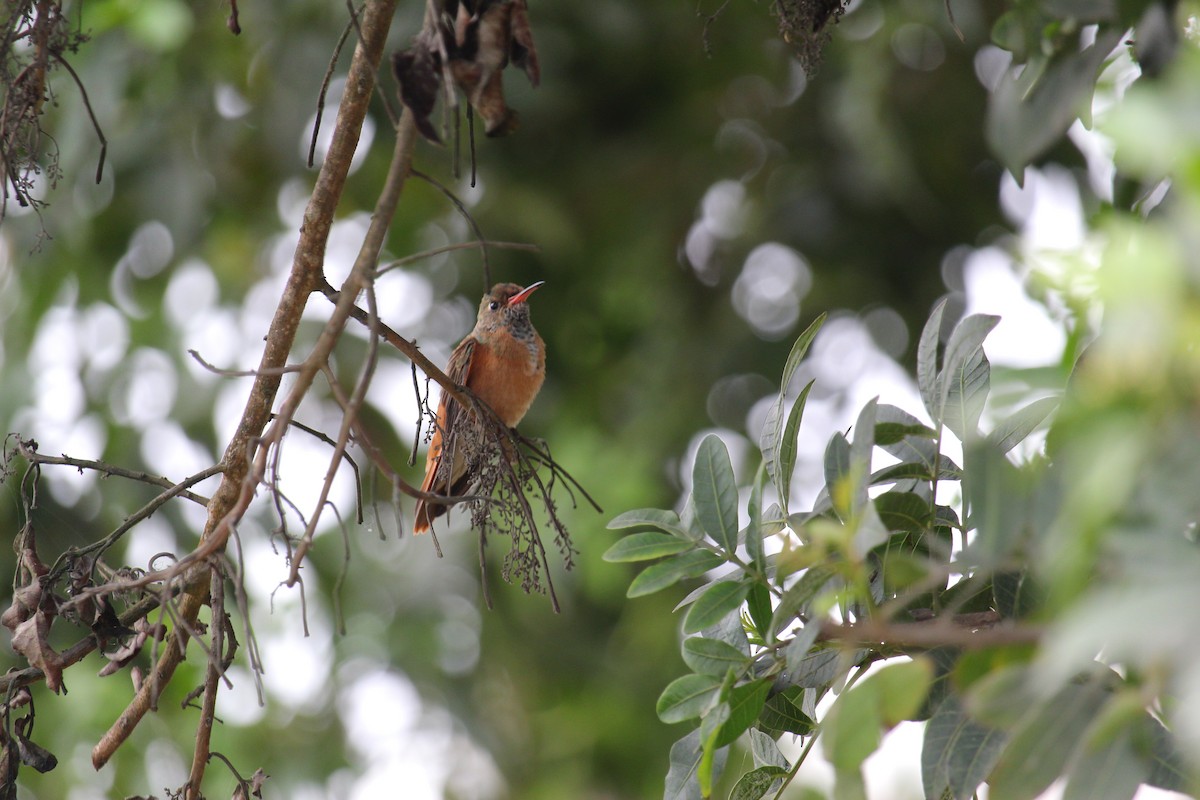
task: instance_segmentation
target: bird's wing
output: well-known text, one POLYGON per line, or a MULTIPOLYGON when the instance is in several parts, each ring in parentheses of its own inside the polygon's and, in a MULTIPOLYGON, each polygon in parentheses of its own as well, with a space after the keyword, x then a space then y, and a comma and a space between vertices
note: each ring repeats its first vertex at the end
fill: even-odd
MULTIPOLYGON (((469 336, 455 348, 447 367, 447 375, 452 381, 461 386, 468 386, 476 342, 475 337, 469 336)), ((443 391, 441 399, 438 417, 442 427, 441 433, 445 437, 455 430, 455 426, 462 409, 459 403, 443 391)))
MULTIPOLYGON (((443 471, 441 466, 443 445, 449 446, 452 455, 456 446, 454 431, 462 410, 460 404, 442 390, 435 427, 427 456, 425 475, 421 487, 422 491, 451 495, 459 492, 462 487, 458 485, 461 475, 455 475, 453 467, 443 471)), ((476 340, 469 336, 458 345, 452 354, 446 371, 448 377, 458 385, 466 385, 469 379, 476 340)), ((418 500, 415 511, 414 533, 420 533, 430 528, 431 520, 445 512, 446 506, 429 506, 418 500)), ((455 468, 462 456, 451 455, 455 468)))

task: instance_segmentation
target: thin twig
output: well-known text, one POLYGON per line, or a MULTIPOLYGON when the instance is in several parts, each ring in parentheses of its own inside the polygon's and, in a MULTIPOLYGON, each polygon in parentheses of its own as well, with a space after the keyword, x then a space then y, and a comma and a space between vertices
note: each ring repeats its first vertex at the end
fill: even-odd
POLYGON ((161 493, 124 520, 124 522, 105 538, 83 547, 69 549, 61 555, 49 574, 51 580, 57 578, 70 560, 81 555, 96 553, 98 557, 114 544, 126 533, 138 524, 146 519, 171 499, 184 494, 191 494, 185 488, 220 473, 221 469, 219 465, 214 465, 161 493))
POLYGON ((474 241, 456 243, 435 248, 398 259, 388 263, 377 270, 376 274, 381 275, 393 269, 447 252, 468 249, 494 247, 498 249, 511 249, 537 253, 542 249, 535 244, 500 241, 489 241, 481 239, 474 241))
MULTIPOLYGON (((356 495, 356 524, 362 524, 364 519, 363 510, 363 495, 360 470, 358 465, 350 454, 343 451, 342 456, 350 465, 355 475, 356 495)), ((291 420, 291 425, 327 444, 334 448, 337 444, 327 435, 322 432, 295 420, 291 420)), ((328 378, 333 381, 332 372, 329 370, 328 378)), ((275 415, 271 415, 273 420, 275 415)))
POLYGON ((54 57, 67 71, 71 76, 79 89, 87 112, 101 145, 101 149, 98 161, 95 181, 98 185, 101 181, 106 157, 108 143, 98 122, 91 105, 89 96, 78 75, 70 64, 59 53, 54 53, 54 57))
MULTIPOLYGON (((223 377, 256 377, 263 373, 263 369, 243 370, 234 370, 219 368, 207 361, 194 349, 188 349, 187 353, 193 357, 203 368, 210 372, 223 377)), ((301 367, 297 365, 273 368, 269 371, 272 376, 280 376, 299 371, 301 367)))
POLYGON ((85 469, 102 472, 109 475, 126 478, 176 491, 175 495, 207 507, 210 499, 187 490, 187 488, 224 471, 220 464, 210 467, 177 483, 171 481, 165 477, 153 476, 144 472, 125 468, 99 461, 62 456, 51 456, 40 453, 22 443, 18 447, 18 451, 24 458, 32 463, 73 467, 81 471, 85 469))
POLYGON ((222 673, 221 662, 223 653, 224 615, 224 582, 222 572, 216 564, 211 569, 210 601, 212 614, 209 627, 212 639, 211 653, 207 665, 200 718, 196 732, 192 766, 185 792, 185 800, 200 800, 203 796, 200 790, 205 769, 210 758, 210 746, 215 713, 216 698, 222 673))
MULTIPOLYGON (((487 240, 478 224, 468 211, 464 203, 447 187, 432 177, 418 170, 413 169, 411 174, 416 177, 428 183, 446 196, 464 218, 473 231, 480 242, 486 242, 487 240)), ((489 291, 492 284, 491 271, 487 248, 485 245, 481 252, 484 275, 484 292, 489 291)), ((471 186, 474 187, 474 147, 472 134, 472 175, 471 186)), ((470 107, 468 107, 468 119, 471 119, 470 107)))
POLYGON ((324 111, 326 97, 338 59, 351 31, 357 23, 357 17, 352 13, 351 18, 344 27, 329 62, 321 84, 318 96, 314 123, 308 152, 307 165, 309 169, 313 167, 321 122, 324 111))

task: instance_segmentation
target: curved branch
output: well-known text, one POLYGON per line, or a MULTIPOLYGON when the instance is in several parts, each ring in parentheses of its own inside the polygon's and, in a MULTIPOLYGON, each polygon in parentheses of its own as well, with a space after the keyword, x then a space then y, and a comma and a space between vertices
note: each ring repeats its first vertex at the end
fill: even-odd
MULTIPOLYGON (((249 504, 262 474, 250 467, 262 464, 266 442, 258 439, 269 420, 282 377, 276 371, 286 365, 308 296, 320 286, 327 240, 369 106, 382 53, 398 0, 375 0, 367 4, 361 19, 362 36, 355 50, 329 148, 304 215, 304 219, 291 270, 268 331, 262 359, 239 424, 223 455, 224 477, 209 505, 209 514, 198 551, 220 552, 249 504)), ((93 750, 92 759, 95 769, 103 767, 153 704, 157 687, 166 685, 184 656, 184 647, 166 648, 133 700, 93 750)), ((181 618, 194 621, 207 596, 207 574, 189 574, 188 590, 180 605, 181 618)), ((278 427, 280 436, 286 425, 278 427)))
MULTIPOLYGON (((280 423, 290 421, 315 376, 325 365, 355 305, 354 300, 373 278, 388 230, 411 166, 412 153, 416 136, 416 125, 411 113, 407 109, 402 113, 392 160, 384 186, 375 208, 366 236, 350 273, 341 287, 334 312, 305 363, 266 437, 276 441, 274 435, 280 423)), ((322 485, 316 508, 293 555, 289 586, 298 580, 298 570, 310 546, 321 509, 326 503, 336 469, 348 443, 350 428, 356 415, 352 408, 344 414, 329 471, 322 485)), ((355 393, 357 397, 365 388, 361 382, 355 393)), ((378 320, 371 316, 371 327, 377 326, 378 320)))

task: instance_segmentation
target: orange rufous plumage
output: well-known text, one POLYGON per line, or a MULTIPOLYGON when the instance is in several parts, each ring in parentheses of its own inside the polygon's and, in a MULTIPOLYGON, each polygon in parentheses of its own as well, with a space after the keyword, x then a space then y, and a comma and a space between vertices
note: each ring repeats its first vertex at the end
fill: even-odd
MULTIPOLYGON (((476 326, 452 352, 447 369, 447 376, 456 383, 465 386, 491 407, 506 425, 514 428, 525 415, 541 387, 545 376, 545 346, 530 321, 527 299, 544 282, 540 281, 524 288, 512 283, 497 284, 481 301, 476 326)), ((454 431, 462 410, 461 405, 443 391, 438 406, 436 424, 428 452, 422 491, 449 496, 460 495, 467 487, 467 453, 455 453, 448 476, 441 467, 443 440, 454 431)), ((414 533, 419 534, 429 529, 432 520, 446 512, 448 505, 418 501, 415 510, 414 533)))

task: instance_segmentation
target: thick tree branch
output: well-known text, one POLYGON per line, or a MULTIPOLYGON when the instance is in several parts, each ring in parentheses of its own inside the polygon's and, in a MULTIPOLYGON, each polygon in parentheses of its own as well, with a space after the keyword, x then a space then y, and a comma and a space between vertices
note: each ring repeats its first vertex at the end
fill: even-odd
POLYGON ((924 649, 945 646, 972 649, 1011 645, 1036 644, 1042 640, 1043 630, 1039 627, 1013 624, 1003 621, 994 611, 982 614, 961 615, 949 620, 939 618, 921 622, 892 623, 869 620, 852 624, 841 624, 827 621, 822 623, 818 640, 849 644, 924 649))
MULTIPOLYGON (((250 466, 260 464, 266 447, 258 438, 269 421, 281 378, 278 370, 286 365, 307 298, 321 283, 326 244, 370 102, 381 57, 397 0, 377 0, 367 3, 361 18, 362 37, 356 47, 339 109, 332 140, 305 213, 290 275, 267 333, 266 344, 241 420, 222 457, 223 478, 209 505, 209 514, 199 550, 220 551, 250 502, 262 474, 250 466)), ((185 646, 165 648, 140 691, 92 751, 93 767, 100 769, 156 702, 157 688, 166 685, 185 654, 185 646)), ((207 596, 206 574, 193 575, 178 611, 184 620, 194 621, 207 596)))

